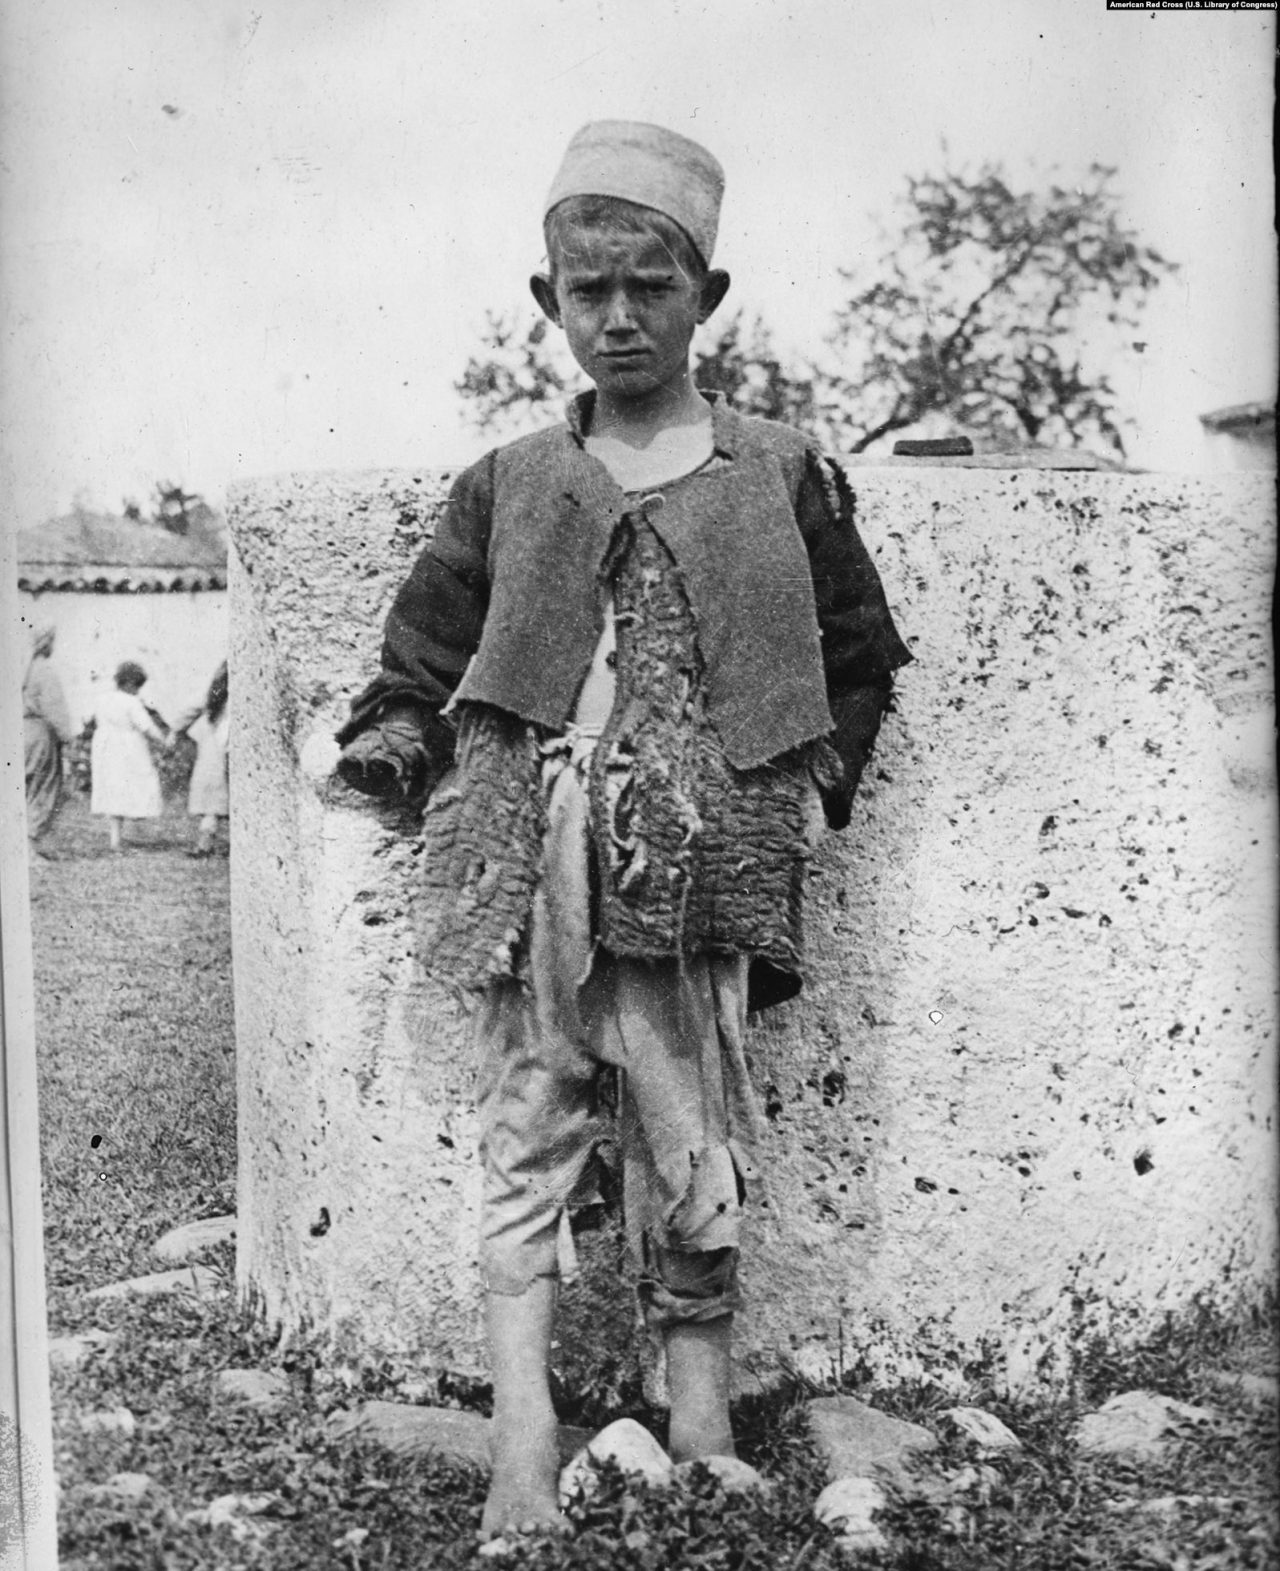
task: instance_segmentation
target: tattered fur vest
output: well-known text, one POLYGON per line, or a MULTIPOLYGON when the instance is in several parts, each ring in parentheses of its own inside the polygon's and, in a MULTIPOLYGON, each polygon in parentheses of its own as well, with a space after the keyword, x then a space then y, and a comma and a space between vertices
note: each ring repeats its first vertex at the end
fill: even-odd
MULTIPOLYGON (((809 747, 754 768, 734 769, 706 715, 703 667, 688 599, 667 549, 638 511, 626 515, 615 541, 612 580, 617 628, 617 696, 590 765, 596 931, 599 942, 613 954, 640 958, 715 952, 753 955, 754 1008, 789 995, 799 988, 809 747)), ((434 974, 468 989, 521 971, 523 939, 539 871, 544 820, 541 775, 543 730, 486 705, 461 704, 458 765, 429 802, 424 821, 424 898, 420 922, 421 952, 434 974)))

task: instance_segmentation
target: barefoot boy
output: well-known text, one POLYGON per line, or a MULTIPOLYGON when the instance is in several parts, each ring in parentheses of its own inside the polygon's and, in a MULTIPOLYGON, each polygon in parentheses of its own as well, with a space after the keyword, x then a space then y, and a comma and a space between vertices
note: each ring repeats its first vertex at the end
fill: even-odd
POLYGON ((747 1014, 799 991, 802 888, 817 803, 842 828, 899 666, 908 659, 853 521, 853 497, 843 476, 795 429, 742 417, 696 390, 689 373, 690 338, 726 295, 729 275, 710 266, 723 187, 721 166, 700 146, 655 125, 611 121, 587 125, 573 138, 544 208, 548 268, 530 287, 593 384, 562 425, 494 451, 458 479, 439 528, 396 598, 386 625, 382 672, 353 705, 340 772, 369 793, 426 797, 424 963, 477 994, 478 1095, 484 1187, 481 1247, 494 1387, 493 1480, 482 1523, 486 1534, 556 1523, 556 1421, 548 1390, 549 1352, 560 1269, 573 1252, 565 1214, 589 1191, 602 1129, 599 1095, 603 1075, 615 1076, 628 1234, 636 1251, 645 1319, 664 1338, 675 1460, 731 1454, 730 1357, 741 1206, 755 1170, 756 1114, 743 1049, 747 1014))

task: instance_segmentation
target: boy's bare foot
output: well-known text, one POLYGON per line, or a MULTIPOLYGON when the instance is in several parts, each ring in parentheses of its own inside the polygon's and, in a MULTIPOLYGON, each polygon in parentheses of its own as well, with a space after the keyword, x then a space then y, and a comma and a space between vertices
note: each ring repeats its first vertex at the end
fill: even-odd
POLYGON ((495 1413, 491 1426, 492 1481, 483 1511, 480 1538, 564 1531, 566 1526, 558 1505, 559 1452, 557 1419, 549 1405, 545 1407, 526 1406, 512 1412, 495 1413))

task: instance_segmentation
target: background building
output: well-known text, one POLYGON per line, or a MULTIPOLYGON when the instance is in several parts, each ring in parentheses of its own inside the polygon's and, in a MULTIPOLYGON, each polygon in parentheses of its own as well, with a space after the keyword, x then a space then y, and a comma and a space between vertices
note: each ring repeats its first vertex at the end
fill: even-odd
POLYGON ((1216 410, 1199 417, 1206 434, 1206 445, 1212 469, 1223 471, 1276 470, 1275 403, 1252 402, 1216 410))
POLYGON ((203 696, 213 671, 225 656, 227 624, 227 544, 222 519, 203 502, 166 521, 124 517, 77 508, 67 515, 18 533, 19 595, 22 617, 33 626, 52 625, 58 635, 54 657, 75 723, 82 724, 91 714, 99 684, 108 683, 121 660, 139 660, 150 676, 145 698, 168 719, 203 696))

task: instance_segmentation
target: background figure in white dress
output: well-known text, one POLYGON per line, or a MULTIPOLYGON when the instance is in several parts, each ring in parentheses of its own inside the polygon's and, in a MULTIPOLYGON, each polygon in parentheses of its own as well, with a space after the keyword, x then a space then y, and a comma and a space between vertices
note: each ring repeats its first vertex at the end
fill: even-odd
POLYGON ((228 696, 228 668, 225 660, 214 674, 203 704, 183 713, 170 735, 170 747, 183 734, 189 735, 197 749, 189 786, 188 814, 199 819, 196 846, 186 854, 200 859, 212 855, 219 822, 229 817, 228 735, 229 731, 228 696))
POLYGON ((115 674, 115 689, 102 695, 97 704, 91 751, 92 790, 91 812, 108 818, 111 851, 121 851, 122 819, 158 818, 163 810, 160 778, 148 746, 148 739, 163 744, 167 738, 137 694, 148 680, 145 670, 133 661, 122 662, 115 674))

